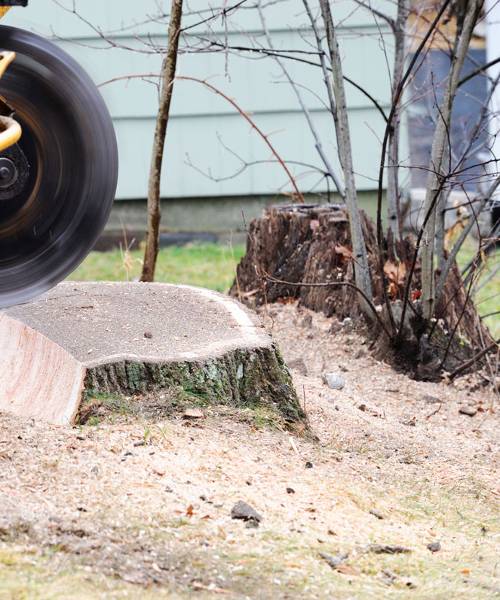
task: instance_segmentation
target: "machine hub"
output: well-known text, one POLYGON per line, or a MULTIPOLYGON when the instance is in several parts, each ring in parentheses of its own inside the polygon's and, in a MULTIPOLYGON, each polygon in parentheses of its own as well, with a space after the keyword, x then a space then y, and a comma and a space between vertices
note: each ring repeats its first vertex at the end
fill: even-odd
POLYGON ((0 189, 5 189, 13 185, 17 180, 19 176, 18 171, 14 162, 8 158, 0 157, 0 189))

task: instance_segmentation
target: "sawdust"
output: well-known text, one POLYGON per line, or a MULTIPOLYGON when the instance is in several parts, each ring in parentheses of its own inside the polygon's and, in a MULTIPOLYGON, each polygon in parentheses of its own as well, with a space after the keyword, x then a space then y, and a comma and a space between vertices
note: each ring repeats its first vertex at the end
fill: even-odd
POLYGON ((294 379, 318 442, 292 437, 246 411, 222 409, 205 410, 205 418, 174 418, 156 423, 140 417, 116 416, 90 427, 60 428, 0 415, 0 598, 55 598, 188 597, 281 598, 367 598, 371 597, 456 598, 491 598, 500 591, 496 577, 498 474, 495 458, 498 424, 492 392, 461 379, 454 385, 415 382, 373 358, 361 336, 345 327, 331 335, 332 321, 289 304, 263 310, 264 320, 292 364, 294 379), (231 520, 231 509, 239 499, 249 503, 263 518, 259 528, 247 529, 242 522, 231 520), (347 383, 342 391, 331 390, 321 381, 324 372, 339 372, 347 383), (407 547, 411 552, 391 555, 369 552, 370 544, 407 547), (350 555, 335 571, 320 555, 350 555), (479 409, 473 417, 458 413, 464 403, 479 409), (432 554, 426 545, 439 541, 441 550, 432 554))

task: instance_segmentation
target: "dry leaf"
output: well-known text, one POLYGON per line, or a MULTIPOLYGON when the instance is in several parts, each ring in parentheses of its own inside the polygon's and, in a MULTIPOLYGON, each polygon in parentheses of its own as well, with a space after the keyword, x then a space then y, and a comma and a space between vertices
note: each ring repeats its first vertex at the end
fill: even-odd
POLYGON ((402 285, 405 283, 406 273, 406 267, 404 263, 399 263, 397 264, 391 261, 387 261, 384 266, 384 272, 388 279, 392 282, 402 285))
POLYGON ((349 260, 352 259, 353 255, 351 250, 345 246, 341 245, 336 245, 335 248, 335 252, 340 255, 344 258, 349 260))
POLYGON ((384 272, 386 276, 389 281, 388 289, 388 293, 391 298, 396 298, 398 295, 399 289, 404 287, 406 279, 406 267, 403 262, 397 264, 391 261, 387 261, 384 266, 384 272))

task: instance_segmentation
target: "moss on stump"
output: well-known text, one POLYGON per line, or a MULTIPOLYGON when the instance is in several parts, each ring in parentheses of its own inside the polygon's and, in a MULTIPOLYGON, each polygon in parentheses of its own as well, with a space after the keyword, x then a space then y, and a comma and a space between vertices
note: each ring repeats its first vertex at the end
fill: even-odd
MULTIPOLYGON (((99 402, 98 398, 108 395, 137 396, 160 390, 183 390, 188 397, 197 398, 203 405, 223 405, 238 408, 263 408, 274 411, 287 427, 294 429, 299 423, 305 423, 306 418, 293 385, 290 373, 276 345, 272 344, 266 348, 238 349, 221 356, 198 362, 182 362, 150 363, 127 361, 102 365, 90 368, 87 372, 84 397, 77 421, 85 421, 99 402)), ((169 412, 167 405, 164 412, 169 412)))

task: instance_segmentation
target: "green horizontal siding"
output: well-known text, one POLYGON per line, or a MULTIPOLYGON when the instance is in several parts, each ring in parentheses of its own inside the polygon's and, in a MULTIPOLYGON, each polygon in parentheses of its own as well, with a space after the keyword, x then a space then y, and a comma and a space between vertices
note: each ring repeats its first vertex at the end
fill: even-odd
MULTIPOLYGON (((167 197, 267 194, 289 189, 282 168, 269 161, 269 149, 227 102, 194 82, 178 82, 176 90, 171 127, 169 132, 162 194, 167 197), (213 181, 188 165, 188 161, 221 180, 213 181), (256 163, 234 178, 225 179, 242 168, 243 162, 256 163), (240 158, 236 158, 227 148, 236 151, 240 158)), ((97 84, 126 75, 158 73, 162 60, 137 40, 145 35, 152 46, 165 45, 165 25, 142 22, 157 11, 157 0, 138 2, 118 0, 77 0, 77 6, 83 17, 95 25, 95 30, 74 15, 63 10, 50 0, 31 0, 28 9, 13 9, 4 22, 54 38, 88 70, 97 84), (123 45, 141 50, 136 52, 107 47, 97 29, 123 45)), ((179 74, 208 79, 250 113, 263 131, 273 134, 270 139, 283 158, 290 161, 319 165, 314 143, 294 94, 272 59, 256 59, 255 55, 237 55, 221 53, 186 53, 179 60, 179 74)), ((101 87, 115 123, 120 149, 119 198, 145 198, 158 95, 156 86, 140 79, 132 79, 101 87)), ((388 57, 380 50, 379 29, 372 16, 351 1, 333 3, 335 19, 339 22, 345 73, 364 86, 384 107, 388 105, 390 84, 387 62, 390 58, 392 38, 387 34, 388 57)), ((352 86, 347 85, 357 178, 360 189, 374 189, 383 121, 368 99, 352 86)), ((289 0, 269 6, 266 12, 268 25, 276 48, 309 51, 312 40, 301 0, 289 0)), ((335 163, 335 136, 331 119, 323 103, 326 95, 319 68, 288 60, 288 71, 301 86, 304 99, 322 136, 322 141, 335 163)), ((267 44, 260 34, 259 16, 252 10, 238 10, 230 19, 227 38, 231 45, 267 44)), ((304 191, 326 189, 325 182, 307 166, 291 165, 304 191)), ((219 18, 209 34, 204 25, 190 31, 190 40, 195 44, 197 34, 225 39, 224 30, 219 18)), ((208 16, 208 12, 185 16, 185 24, 193 24, 208 16)), ((393 10, 391 1, 377 0, 377 8, 393 10)), ((216 3, 205 0, 196 0, 196 5, 205 8, 216 3)), ((297 55, 314 60, 315 56, 297 55)))

